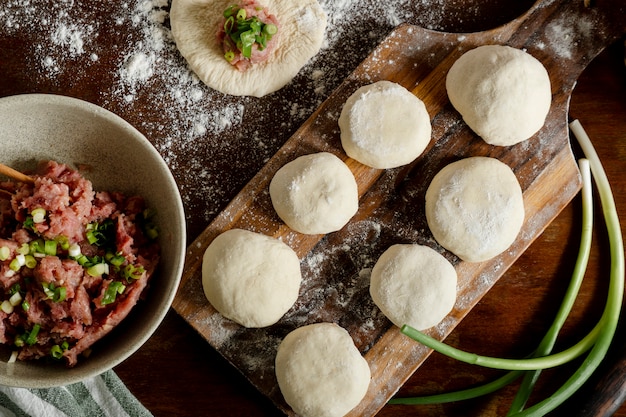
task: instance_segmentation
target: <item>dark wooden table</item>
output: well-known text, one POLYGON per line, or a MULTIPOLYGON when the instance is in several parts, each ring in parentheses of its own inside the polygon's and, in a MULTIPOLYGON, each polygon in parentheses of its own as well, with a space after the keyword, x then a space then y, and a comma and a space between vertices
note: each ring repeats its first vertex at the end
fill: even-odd
MULTIPOLYGON (((465 32, 489 29, 512 19, 531 4, 527 0, 511 6, 505 0, 434 3, 364 0, 356 5, 330 6, 333 32, 319 57, 289 86, 267 99, 235 98, 216 94, 194 80, 168 39, 167 1, 100 2, 96 0, 18 2, 13 0, 0 3, 0 97, 31 92, 62 94, 89 100, 117 113, 145 133, 169 163, 180 186, 188 216, 189 242, 196 236, 320 104, 396 24, 405 21, 438 30, 465 32), (360 23, 354 35, 354 18, 360 23)), ((281 413, 172 310, 155 334, 136 354, 114 369, 133 393, 156 416, 275 416, 281 413)), ((489 355, 519 357, 527 354, 547 328, 572 271, 579 236, 580 200, 576 197, 452 333, 446 340, 465 349, 489 355)), ((614 190, 618 210, 626 233, 626 178, 623 173, 626 162, 626 76, 623 39, 613 43, 591 63, 580 78, 571 100, 570 117, 581 121, 596 146, 614 190)), ((598 220, 591 262, 575 309, 564 329, 557 347, 567 347, 587 332, 598 318, 605 298, 609 259, 603 224, 598 220)), ((435 353, 399 391, 400 395, 418 395, 464 388, 493 378, 499 373, 455 362, 435 353)), ((514 385, 488 397, 447 406, 385 406, 379 416, 503 416, 516 389, 514 385)), ((605 368, 555 415, 573 415, 607 383, 601 379, 610 369, 626 370, 623 358, 612 359, 626 349, 626 332, 622 327, 605 368)), ((543 372, 534 400, 551 394, 572 370, 564 367, 543 372)), ((624 405, 614 415, 626 416, 624 405)))

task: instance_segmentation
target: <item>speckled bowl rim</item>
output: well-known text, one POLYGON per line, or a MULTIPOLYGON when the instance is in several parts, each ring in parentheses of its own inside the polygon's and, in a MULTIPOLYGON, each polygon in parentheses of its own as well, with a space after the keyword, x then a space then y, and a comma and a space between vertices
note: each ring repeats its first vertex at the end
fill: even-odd
POLYGON ((94 104, 75 98, 50 94, 26 94, 0 98, 0 161, 21 170, 32 169, 38 160, 53 159, 75 167, 79 164, 88 164, 91 168, 85 176, 93 182, 95 190, 115 190, 142 195, 148 200, 148 204, 157 210, 157 221, 161 230, 159 238, 162 248, 161 261, 146 298, 139 303, 122 323, 95 345, 92 354, 87 358, 80 358, 77 366, 69 368, 60 363, 26 362, 6 363, 11 349, 5 346, 0 351, 0 384, 16 387, 43 388, 71 384, 107 371, 126 359, 144 344, 156 330, 169 310, 181 279, 186 248, 186 230, 184 210, 180 194, 173 176, 164 160, 152 145, 137 129, 115 114, 94 104))

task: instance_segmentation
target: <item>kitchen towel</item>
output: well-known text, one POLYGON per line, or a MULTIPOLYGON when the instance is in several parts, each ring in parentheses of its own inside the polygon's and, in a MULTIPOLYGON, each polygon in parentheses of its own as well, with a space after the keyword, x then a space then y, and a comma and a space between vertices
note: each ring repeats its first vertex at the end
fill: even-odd
POLYGON ((0 417, 125 417, 152 417, 151 413, 137 400, 114 372, 110 370, 102 374, 67 386, 42 389, 29 389, 0 386, 0 417))

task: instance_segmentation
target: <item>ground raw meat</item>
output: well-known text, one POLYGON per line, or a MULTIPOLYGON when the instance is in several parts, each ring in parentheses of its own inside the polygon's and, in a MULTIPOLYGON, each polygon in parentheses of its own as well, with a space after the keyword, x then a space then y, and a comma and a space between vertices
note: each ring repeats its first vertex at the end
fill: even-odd
MULTIPOLYGON (((256 41, 252 46, 252 51, 249 58, 244 56, 234 40, 226 33, 225 28, 226 18, 220 21, 220 25, 217 30, 217 40, 223 47, 224 54, 233 53, 233 57, 228 61, 240 71, 244 72, 253 65, 266 61, 269 57, 271 52, 276 46, 278 42, 278 33, 271 37, 264 48, 260 47, 256 41)), ((279 28, 279 23, 277 18, 255 0, 244 0, 236 7, 245 11, 247 18, 257 17, 262 24, 271 24, 279 28)), ((235 21, 233 31, 237 30, 236 18, 235 21)))
POLYGON ((64 359, 69 367, 76 364, 81 353, 89 351, 92 345, 122 321, 141 298, 159 261, 159 247, 150 231, 154 229, 143 198, 135 196, 129 197, 117 192, 94 192, 91 183, 77 171, 53 161, 40 164, 33 184, 0 182, 0 285, 0 343, 12 345, 20 360, 45 358, 64 359), (34 210, 45 210, 43 218, 35 219, 34 210), (27 260, 20 265, 19 258, 27 260))

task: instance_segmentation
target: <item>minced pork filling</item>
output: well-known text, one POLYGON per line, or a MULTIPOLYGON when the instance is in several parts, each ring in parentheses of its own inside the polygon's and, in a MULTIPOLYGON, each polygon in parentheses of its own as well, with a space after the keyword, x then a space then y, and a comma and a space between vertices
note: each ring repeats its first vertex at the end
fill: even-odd
POLYGON ((107 334, 126 317, 142 296, 159 261, 160 249, 155 239, 157 234, 152 215, 141 196, 127 196, 118 192, 94 191, 91 182, 82 176, 80 172, 53 161, 40 162, 32 185, 13 181, 0 182, 0 343, 11 346, 13 354, 11 359, 24 360, 47 358, 64 361, 70 367, 77 363, 79 355, 89 353, 93 344, 107 334))

